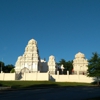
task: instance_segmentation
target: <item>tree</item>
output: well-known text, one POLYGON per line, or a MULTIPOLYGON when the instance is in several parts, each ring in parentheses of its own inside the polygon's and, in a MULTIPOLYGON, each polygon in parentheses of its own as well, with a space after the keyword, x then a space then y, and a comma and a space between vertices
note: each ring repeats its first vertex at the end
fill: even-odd
POLYGON ((66 74, 68 70, 71 75, 73 67, 72 62, 74 61, 66 61, 65 59, 61 59, 57 64, 58 65, 62 65, 63 63, 64 68, 65 68, 63 73, 66 74))
POLYGON ((15 69, 14 68, 9 72, 11 73, 15 73, 15 69))
MULTIPOLYGON (((66 66, 66 60, 62 59, 56 64, 61 66, 63 64, 64 69, 66 66)), ((59 68, 58 67, 59 73, 60 74, 62 74, 62 70, 59 68)), ((65 72, 65 68, 63 74, 67 74, 65 72)), ((67 73, 67 70, 66 71, 67 73)))
POLYGON ((5 65, 5 63, 1 61, 0 62, 0 72, 3 71, 5 73, 10 73, 10 72, 15 66, 11 64, 5 65))
POLYGON ((7 64, 9 65, 6 65, 3 71, 6 73, 10 73, 10 71, 15 67, 11 64, 7 64))
POLYGON ((99 80, 98 80, 100 76, 100 55, 99 54, 95 52, 96 53, 91 53, 94 55, 91 57, 92 58, 88 60, 89 64, 88 63, 88 68, 87 72, 89 77, 96 77, 97 79, 97 85, 99 85, 99 80))
POLYGON ((71 75, 73 67, 73 66, 72 62, 73 64, 73 61, 67 61, 66 63, 67 69, 71 75))
POLYGON ((0 72, 4 70, 5 65, 4 62, 0 61, 0 72))

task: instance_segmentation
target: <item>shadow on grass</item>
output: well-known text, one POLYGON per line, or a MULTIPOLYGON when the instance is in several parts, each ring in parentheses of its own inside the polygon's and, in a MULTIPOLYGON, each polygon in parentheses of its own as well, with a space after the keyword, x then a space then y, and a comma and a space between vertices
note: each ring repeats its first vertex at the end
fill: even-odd
POLYGON ((2 86, 1 82, 0 85, 1 86, 2 86))
POLYGON ((51 88, 58 87, 56 88, 63 87, 81 87, 92 86, 92 84, 86 83, 82 83, 68 82, 59 82, 45 81, 0 81, 0 86, 2 87, 6 87, 4 86, 9 87, 11 87, 11 89, 32 89, 47 88, 51 88))
MULTIPOLYGON (((90 84, 97 85, 97 82, 95 81, 90 84)), ((99 83, 100 85, 100 82, 99 83)))
POLYGON ((14 85, 10 88, 15 89, 33 89, 44 88, 48 88, 57 87, 61 87, 59 85, 55 84, 38 84, 36 85, 25 86, 19 85, 14 85))
POLYGON ((75 85, 69 86, 71 85, 64 86, 66 85, 62 86, 58 84, 38 84, 36 85, 25 86, 19 85, 14 85, 10 87, 13 89, 37 89, 50 88, 59 88, 64 87, 62 88, 67 87, 74 87, 72 88, 77 87, 92 87, 90 86, 79 85, 75 85))

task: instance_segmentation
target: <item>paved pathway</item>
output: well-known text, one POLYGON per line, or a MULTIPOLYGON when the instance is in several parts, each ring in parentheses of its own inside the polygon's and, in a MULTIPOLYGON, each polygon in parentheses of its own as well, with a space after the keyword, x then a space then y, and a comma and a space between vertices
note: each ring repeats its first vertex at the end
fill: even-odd
POLYGON ((45 89, 29 90, 12 91, 8 91, 0 93, 0 100, 84 100, 84 99, 93 97, 100 96, 100 88, 98 87, 67 87, 63 88, 55 88, 45 89))

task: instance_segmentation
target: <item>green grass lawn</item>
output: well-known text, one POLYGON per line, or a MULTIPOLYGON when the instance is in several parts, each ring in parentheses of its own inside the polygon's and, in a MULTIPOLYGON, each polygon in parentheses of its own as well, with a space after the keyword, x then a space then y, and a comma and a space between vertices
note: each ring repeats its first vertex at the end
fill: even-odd
POLYGON ((82 83, 68 82, 58 82, 44 81, 0 81, 0 86, 5 86, 13 88, 27 88, 40 87, 46 87, 59 86, 92 86, 92 84, 88 83, 82 83))

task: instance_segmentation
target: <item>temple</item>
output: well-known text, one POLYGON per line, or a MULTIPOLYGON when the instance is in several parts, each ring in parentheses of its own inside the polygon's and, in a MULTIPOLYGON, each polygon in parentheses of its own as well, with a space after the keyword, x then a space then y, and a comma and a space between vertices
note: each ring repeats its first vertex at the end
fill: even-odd
POLYGON ((55 74, 56 69, 56 65, 55 58, 52 54, 49 58, 48 65, 48 70, 50 73, 51 74, 55 74))
POLYGON ((75 55, 75 59, 73 61, 74 74, 86 74, 87 70, 88 66, 87 68, 88 62, 86 58, 85 60, 85 55, 82 53, 80 52, 75 55))
POLYGON ((37 45, 37 41, 33 39, 32 39, 30 40, 29 41, 26 47, 25 46, 25 51, 23 55, 18 57, 18 58, 15 65, 15 69, 16 73, 21 73, 19 72, 25 73, 23 72, 29 73, 39 72, 37 71, 41 72, 45 72, 50 71, 50 73, 55 73, 55 67, 56 65, 55 58, 52 54, 49 58, 48 64, 45 60, 41 59, 40 60, 39 51, 37 45))
MULTIPOLYGON (((50 74, 54 74, 58 72, 57 71, 58 67, 63 70, 65 68, 62 68, 63 65, 60 66, 56 65, 55 57, 52 54, 49 58, 48 62, 44 61, 46 60, 40 59, 39 52, 37 44, 37 41, 33 39, 31 39, 30 41, 29 39, 27 46, 25 47, 25 51, 23 55, 18 57, 18 58, 15 65, 15 69, 16 73, 30 73, 41 72, 39 73, 44 72, 48 72, 48 70, 50 74)), ((86 74, 88 62, 86 58, 85 60, 85 55, 83 53, 79 52, 75 55, 75 59, 73 61, 73 74, 86 74)))
POLYGON ((38 47, 37 45, 37 41, 33 39, 30 40, 29 40, 25 48, 25 50, 23 54, 24 55, 19 56, 15 64, 15 73, 0 73, 0 80, 7 81, 13 80, 14 82, 14 80, 35 81, 47 81, 64 82, 80 82, 89 83, 94 82, 94 80, 98 79, 93 77, 94 78, 87 77, 88 60, 86 59, 84 54, 80 52, 78 52, 75 56, 74 60, 73 61, 73 71, 72 69, 71 73, 67 70, 63 64, 61 65, 57 65, 56 62, 55 56, 51 55, 48 57, 48 61, 45 61, 45 59, 41 59, 39 53, 38 47))

